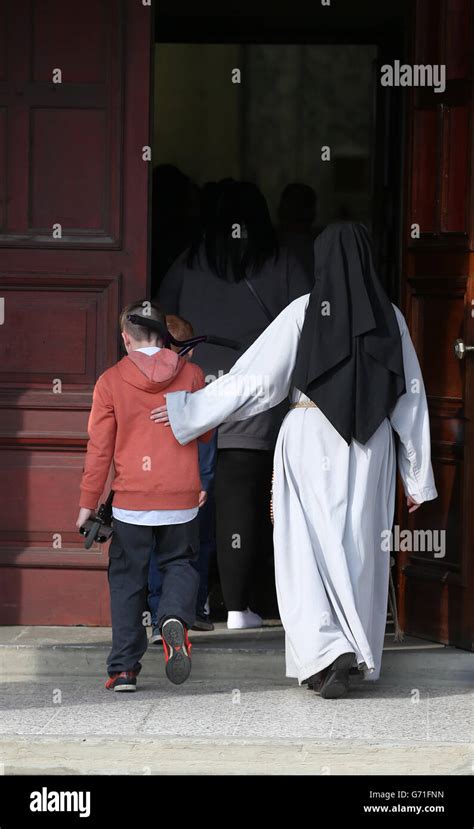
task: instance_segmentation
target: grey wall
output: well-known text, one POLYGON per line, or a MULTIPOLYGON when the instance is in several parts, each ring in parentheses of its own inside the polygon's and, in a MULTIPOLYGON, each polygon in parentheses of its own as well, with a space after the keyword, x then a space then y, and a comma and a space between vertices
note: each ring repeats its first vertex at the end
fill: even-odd
POLYGON ((300 180, 312 185, 318 192, 320 203, 318 222, 324 223, 340 216, 341 208, 346 208, 353 217, 370 222, 370 183, 367 174, 369 170, 372 109, 372 62, 376 52, 374 46, 264 45, 213 45, 161 44, 156 46, 154 164, 169 162, 176 164, 199 183, 230 175, 255 180, 265 193, 274 215, 281 190, 289 181, 300 180), (241 87, 231 84, 231 71, 235 66, 242 70, 241 87), (321 162, 321 145, 331 146, 332 162, 321 162))
POLYGON ((241 64, 241 45, 159 44, 155 46, 155 100, 153 154, 154 167, 162 163, 174 163, 199 184, 229 176, 238 178, 241 174, 241 87, 232 83, 232 70, 241 64))

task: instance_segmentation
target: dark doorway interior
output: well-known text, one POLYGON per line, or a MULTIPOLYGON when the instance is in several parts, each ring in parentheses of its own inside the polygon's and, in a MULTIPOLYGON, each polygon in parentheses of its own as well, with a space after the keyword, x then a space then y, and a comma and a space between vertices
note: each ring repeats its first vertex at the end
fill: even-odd
MULTIPOLYGON (((343 2, 324 8, 315 2, 310 15, 305 4, 280 4, 272 5, 271 15, 258 3, 240 5, 237 13, 202 6, 180 5, 179 12, 164 1, 156 18, 155 43, 152 219, 151 236, 151 293, 155 295, 168 268, 199 231, 204 184, 230 177, 256 182, 265 196, 276 224, 281 191, 292 180, 311 186, 317 193, 316 231, 338 218, 363 221, 372 232, 379 275, 393 301, 400 302, 400 234, 403 191, 403 109, 397 90, 380 87, 380 67, 406 55, 409 3, 397 1, 384 4, 343 2), (240 83, 233 82, 239 69, 240 83)), ((211 574, 213 615, 216 620, 224 612, 215 575, 211 574)))
POLYGON ((268 6, 261 2, 226 8, 225 16, 216 4, 180 4, 179 12, 167 2, 161 3, 155 26, 154 167, 151 276, 152 294, 176 255, 184 248, 198 225, 199 188, 207 182, 231 176, 255 181, 265 194, 275 220, 279 195, 288 181, 303 181, 315 189, 318 197, 317 228, 342 217, 364 221, 373 232, 379 274, 394 302, 399 300, 399 254, 402 177, 403 115, 399 91, 382 88, 378 82, 381 65, 404 56, 411 3, 397 1, 381 5, 366 0, 360 3, 314 4, 309 14, 307 4, 285 2, 268 6), (188 183, 168 170, 157 172, 156 166, 172 164, 188 177, 188 183), (331 160, 322 160, 322 146, 331 148, 331 160), (241 83, 232 83, 234 69, 241 70, 241 83), (187 206, 183 216, 183 198, 187 206), (174 194, 170 200, 168 186, 174 194))

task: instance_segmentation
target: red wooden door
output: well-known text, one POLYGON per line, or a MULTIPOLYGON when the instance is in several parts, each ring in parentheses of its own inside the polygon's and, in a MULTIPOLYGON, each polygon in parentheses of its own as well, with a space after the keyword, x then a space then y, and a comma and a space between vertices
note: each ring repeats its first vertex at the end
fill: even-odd
MULTIPOLYGON (((454 356, 453 345, 461 337, 469 346, 474 345, 474 231, 472 191, 473 101, 472 73, 474 4, 471 0, 418 0, 414 5, 412 64, 446 64, 447 83, 444 94, 421 88, 411 90, 408 102, 408 155, 409 181, 405 219, 404 306, 424 374, 430 409, 434 468, 439 497, 414 514, 408 525, 415 529, 445 531, 445 549, 404 551, 398 555, 402 622, 407 632, 472 650, 474 633, 474 512, 471 498, 474 491, 474 364, 471 352, 462 362, 454 356), (421 238, 411 238, 411 225, 418 224, 421 238)), ((407 515, 402 512, 402 525, 407 527, 407 515)))
POLYGON ((117 318, 121 305, 147 294, 148 204, 149 161, 143 159, 143 147, 149 145, 150 71, 152 24, 151 9, 138 0, 84 0, 65 3, 60 0, 0 0, 0 324, 0 571, 0 624, 108 624, 106 551, 98 547, 86 553, 75 527, 91 391, 98 375, 118 358, 117 318))

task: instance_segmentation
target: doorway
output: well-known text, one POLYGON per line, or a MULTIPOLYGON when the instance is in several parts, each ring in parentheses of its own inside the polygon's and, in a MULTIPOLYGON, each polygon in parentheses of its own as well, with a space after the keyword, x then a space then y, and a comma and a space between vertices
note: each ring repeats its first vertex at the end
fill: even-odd
POLYGON ((256 182, 266 197, 272 218, 276 224, 279 200, 287 183, 302 182, 315 190, 317 200, 315 232, 333 221, 348 219, 362 221, 373 233, 379 274, 393 301, 399 301, 398 281, 402 168, 402 103, 394 90, 381 96, 378 81, 379 69, 387 53, 387 45, 374 43, 159 43, 155 44, 153 157, 154 161, 151 284, 154 295, 169 265, 186 246, 192 232, 193 218, 183 212, 189 209, 189 193, 184 193, 188 208, 176 204, 167 187, 166 167, 174 166, 198 188, 229 177, 256 182), (186 225, 189 233, 179 231, 186 225))
POLYGON ((392 300, 399 304, 403 173, 403 103, 396 90, 380 91, 380 66, 395 55, 403 55, 405 17, 399 4, 397 26, 392 18, 376 28, 368 15, 365 29, 348 29, 340 15, 333 29, 322 33, 316 13, 303 34, 281 25, 281 31, 256 31, 255 18, 247 20, 247 32, 240 28, 238 41, 224 20, 213 19, 211 37, 207 18, 172 18, 158 13, 154 59, 152 220, 151 225, 151 296, 155 296, 171 263, 189 244, 198 223, 196 205, 205 184, 229 178, 254 181, 265 195, 273 221, 277 225, 279 200, 287 183, 300 181, 313 189, 317 195, 316 233, 332 221, 351 219, 364 222, 373 234, 378 273, 392 300))

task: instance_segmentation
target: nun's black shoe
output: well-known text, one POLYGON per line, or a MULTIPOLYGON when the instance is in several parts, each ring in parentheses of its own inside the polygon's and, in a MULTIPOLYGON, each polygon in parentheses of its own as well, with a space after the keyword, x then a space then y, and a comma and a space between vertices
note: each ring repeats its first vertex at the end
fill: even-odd
POLYGON ((309 677, 306 681, 308 688, 314 692, 319 695, 320 693, 321 687, 328 670, 327 668, 309 677))
POLYGON ((349 673, 354 661, 354 653, 349 653, 345 653, 338 657, 331 665, 326 674, 319 690, 320 696, 326 699, 334 699, 342 697, 349 691, 349 673))

